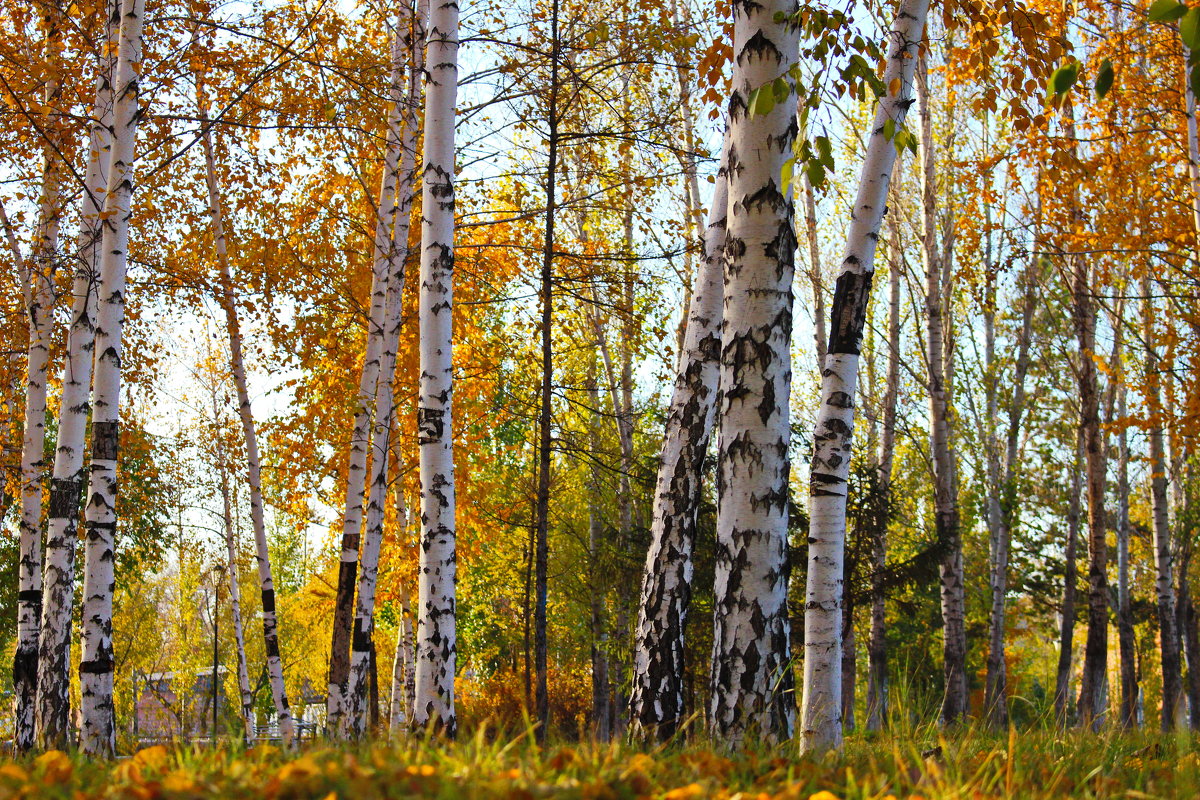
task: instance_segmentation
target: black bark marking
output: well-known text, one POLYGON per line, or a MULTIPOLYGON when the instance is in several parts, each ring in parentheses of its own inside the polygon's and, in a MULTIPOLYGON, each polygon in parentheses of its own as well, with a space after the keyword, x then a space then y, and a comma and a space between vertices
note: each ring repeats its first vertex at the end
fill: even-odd
POLYGON ((119 429, 117 421, 98 421, 93 423, 93 443, 92 456, 94 460, 106 460, 115 461, 118 457, 119 429))
MULTIPOLYGON (((837 280, 832 307, 832 323, 827 353, 834 354, 860 354, 866 313, 873 277, 871 273, 844 270, 837 280)), ((857 264, 857 259, 850 257, 846 260, 857 264)))

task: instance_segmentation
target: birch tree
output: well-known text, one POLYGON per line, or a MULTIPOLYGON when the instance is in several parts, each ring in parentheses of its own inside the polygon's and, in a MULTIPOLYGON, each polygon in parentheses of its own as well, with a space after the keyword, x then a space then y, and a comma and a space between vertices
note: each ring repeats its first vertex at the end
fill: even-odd
POLYGON ((1173 576, 1173 554, 1168 505, 1168 464, 1164 445, 1162 396, 1160 375, 1163 368, 1156 350, 1155 315, 1150 275, 1144 273, 1141 280, 1142 308, 1142 333, 1145 350, 1145 377, 1148 409, 1151 421, 1148 431, 1152 533, 1155 574, 1155 590, 1162 677, 1161 729, 1166 732, 1186 724, 1181 672, 1180 638, 1177 622, 1173 576))
POLYGON ((713 736, 736 743, 749 734, 782 741, 792 736, 795 713, 787 607, 790 351, 795 239, 792 204, 780 177, 796 133, 793 107, 785 104, 750 110, 751 91, 786 76, 798 59, 798 33, 790 18, 797 8, 791 0, 773 0, 761 5, 734 5, 734 74, 729 108, 728 209, 724 266, 725 295, 722 313, 720 383, 724 388, 719 410, 717 548, 714 594, 714 627, 709 724, 713 736))
POLYGON ((72 301, 65 350, 57 425, 57 438, 50 492, 43 571, 44 583, 37 660, 36 736, 42 749, 65 749, 69 727, 70 648, 75 582, 75 559, 79 508, 84 482, 85 433, 90 410, 96 306, 96 287, 99 265, 102 208, 113 128, 113 72, 117 56, 120 15, 120 0, 106 0, 104 25, 105 41, 97 71, 84 178, 75 267, 71 290, 72 301))
POLYGON ((451 737, 455 734, 454 681, 457 645, 455 601, 456 563, 455 493, 452 436, 452 294, 454 258, 454 202, 455 114, 458 73, 458 4, 452 0, 432 0, 427 41, 424 138, 424 165, 422 171, 422 243, 418 308, 420 333, 418 419, 421 497, 421 541, 416 646, 416 685, 412 724, 419 730, 431 725, 451 737))
POLYGON ((920 122, 920 149, 922 200, 922 257, 926 274, 925 314, 926 318, 926 354, 930 411, 930 449, 933 465, 936 531, 938 541, 947 549, 940 569, 943 628, 943 669, 944 691, 941 715, 944 723, 954 722, 966 714, 968 697, 966 668, 965 589, 963 582, 960 518, 955 487, 956 464, 951 441, 950 410, 948 394, 948 326, 944 296, 948 301, 949 285, 943 278, 948 271, 949 253, 939 253, 937 209, 936 160, 929 100, 927 58, 921 54, 917 68, 917 93, 920 122))
POLYGON ((17 609, 17 634, 13 665, 14 707, 14 745, 19 752, 30 749, 34 743, 38 663, 38 643, 42 598, 41 518, 45 465, 44 456, 48 369, 53 323, 55 275, 59 260, 59 232, 64 202, 63 126, 58 108, 61 104, 62 11, 56 2, 43 6, 45 84, 43 89, 42 176, 36 229, 28 266, 29 284, 25 299, 28 334, 24 420, 20 470, 21 515, 20 519, 17 609))
POLYGON ((1077 551, 1081 519, 1084 449, 1084 438, 1081 431, 1077 431, 1075 454, 1068 467, 1070 478, 1067 518, 1067 537, 1064 548, 1064 584, 1060 616, 1059 656, 1056 671, 1056 682, 1054 700, 1055 715, 1060 726, 1067 726, 1070 709, 1071 680, 1077 595, 1077 551))
POLYGON ((885 214, 888 186, 896 159, 895 132, 901 130, 913 97, 913 77, 929 0, 902 0, 888 38, 887 63, 883 78, 886 94, 879 99, 867 146, 831 312, 830 338, 821 381, 820 405, 815 426, 810 485, 809 559, 805 611, 805 651, 801 738, 804 751, 819 751, 841 747, 841 643, 844 553, 846 533, 846 492, 848 483, 858 367, 879 231, 885 214))
POLYGON ((415 177, 417 106, 420 89, 419 77, 423 69, 422 48, 416 44, 424 39, 423 15, 427 2, 414 14, 411 8, 399 18, 393 46, 393 63, 390 89, 391 105, 388 122, 386 169, 394 169, 396 173, 385 177, 380 199, 391 207, 381 207, 376 222, 375 257, 386 261, 387 291, 385 306, 385 327, 375 397, 375 411, 371 448, 373 455, 370 471, 365 540, 362 551, 358 595, 347 688, 350 733, 361 737, 365 722, 365 711, 379 554, 383 537, 384 509, 388 485, 390 439, 395 420, 393 396, 398 342, 402 318, 402 304, 415 177), (404 59, 409 52, 414 56, 405 93, 404 59), (385 197, 387 183, 392 187, 391 197, 385 197))
MULTIPOLYGON (((1016 480, 1018 476, 1018 448, 1025 403, 1025 381, 1029 369, 1035 296, 1038 256, 1031 256, 1025 275, 1011 399, 1009 405, 1002 460, 997 437, 989 442, 987 522, 989 527, 991 566, 990 583, 989 644, 985 691, 985 709, 992 726, 1001 727, 1008 725, 1006 695, 1005 624, 1012 528, 1016 520, 1016 480)), ((992 420, 998 420, 998 365, 995 358, 994 321, 996 310, 995 283, 993 277, 989 291, 989 307, 985 313, 985 327, 989 388, 988 416, 992 420)))
POLYGON ((112 143, 102 217, 103 226, 96 326, 93 386, 92 447, 85 524, 87 530, 80 665, 81 705, 81 750, 90 755, 111 755, 115 747, 112 628, 113 575, 119 431, 119 408, 125 285, 133 179, 133 162, 137 123, 139 118, 138 95, 145 0, 123 0, 114 86, 114 107, 111 134, 112 143))
POLYGON ((240 704, 239 712, 243 725, 243 741, 247 747, 252 746, 255 734, 255 715, 247 662, 241 608, 241 595, 238 565, 238 544, 233 513, 233 494, 229 479, 228 466, 223 439, 224 420, 220 410, 217 388, 214 382, 213 390, 214 438, 222 502, 222 515, 227 555, 226 568, 230 586, 230 608, 235 641, 237 679, 240 704))
POLYGON ((649 546, 643 579, 635 639, 631 721, 635 736, 667 740, 674 735, 683 719, 684 636, 690 603, 697 512, 701 496, 702 471, 712 429, 720 366, 723 289, 723 266, 728 198, 728 179, 723 152, 703 241, 703 259, 692 289, 682 354, 666 422, 654 497, 649 546))
POLYGON ((237 312, 232 270, 228 254, 223 211, 217 179, 211 132, 201 92, 200 110, 203 132, 201 138, 206 164, 206 183, 211 224, 218 270, 220 293, 218 299, 224 313, 230 350, 230 364, 238 399, 239 413, 246 453, 246 476, 250 499, 251 522, 255 540, 256 559, 262 607, 264 647, 266 658, 267 674, 280 732, 286 745, 291 743, 294 732, 294 724, 284 684, 283 665, 279 644, 274 585, 269 547, 266 536, 265 507, 262 492, 261 463, 244 359, 241 327, 237 312))

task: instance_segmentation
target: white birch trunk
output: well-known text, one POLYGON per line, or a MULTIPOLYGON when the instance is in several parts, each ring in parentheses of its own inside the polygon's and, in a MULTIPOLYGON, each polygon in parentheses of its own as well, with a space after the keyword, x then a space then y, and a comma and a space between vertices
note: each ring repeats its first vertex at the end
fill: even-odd
MULTIPOLYGON (((1121 684, 1121 703, 1120 720, 1123 726, 1131 728, 1137 724, 1137 698, 1138 692, 1136 644, 1130 592, 1130 544, 1131 528, 1129 512, 1129 465, 1130 451, 1127 430, 1122 426, 1118 432, 1117 498, 1118 510, 1116 533, 1118 574, 1117 597, 1117 615, 1121 684)), ((1122 382, 1117 401, 1117 416, 1121 420, 1127 416, 1126 389, 1122 382)))
POLYGON ((379 555, 383 536, 384 513, 388 484, 388 466, 395 412, 393 397, 397 350, 402 318, 402 304, 415 177, 417 111, 423 65, 419 43, 424 37, 424 24, 419 13, 404 12, 400 18, 394 42, 387 143, 386 168, 394 171, 385 177, 380 200, 389 187, 388 208, 382 207, 377 221, 375 256, 386 261, 387 285, 385 328, 375 395, 375 411, 365 537, 362 549, 357 602, 346 691, 349 733, 356 737, 363 735, 366 723, 366 703, 379 555), (407 98, 404 92, 404 56, 413 53, 413 66, 409 76, 407 98), (405 22, 414 23, 406 32, 405 22))
POLYGON ((206 158, 206 182, 219 274, 220 295, 218 299, 224 312, 230 349, 231 369, 238 398, 240 419, 246 451, 246 474, 250 497, 251 523, 255 538, 256 558, 262 608, 264 647, 267 665, 267 672, 280 733, 286 747, 291 745, 294 733, 294 723, 285 689, 282 661, 279 645, 275 596, 270 558, 265 526, 265 511, 261 485, 261 463, 244 362, 241 331, 237 314, 232 272, 228 257, 223 211, 218 188, 210 129, 202 102, 201 111, 204 134, 201 139, 206 158))
POLYGON ((923 259, 926 275, 925 311, 927 322, 926 344, 930 411, 930 447, 934 469, 937 540, 948 549, 941 566, 941 592, 943 627, 943 658, 944 692, 941 715, 944 723, 954 722, 965 715, 968 696, 965 632, 965 601, 957 494, 954 489, 954 461, 950 438, 946 337, 949 327, 944 305, 943 261, 938 246, 935 157, 928 92, 926 58, 922 54, 917 67, 917 92, 921 131, 919 152, 922 170, 923 213, 921 230, 923 259))
POLYGON ((138 118, 138 76, 141 66, 144 0, 125 0, 122 8, 119 49, 115 71, 112 140, 104 206, 93 381, 93 437, 85 521, 86 531, 84 598, 80 673, 82 726, 79 746, 87 755, 110 756, 115 748, 112 624, 114 542, 116 526, 117 469, 119 434, 119 408, 125 285, 133 179, 134 148, 138 118))
POLYGON ((29 266, 29 288, 25 296, 28 326, 28 346, 21 472, 21 514, 20 518, 17 611, 17 634, 13 665, 14 705, 14 745, 19 752, 31 749, 34 743, 38 663, 38 641, 42 600, 41 514, 46 463, 44 458, 48 365, 53 328, 54 284, 59 258, 59 232, 64 204, 63 180, 67 167, 63 162, 64 138, 60 110, 62 90, 60 76, 62 11, 56 2, 43 6, 44 53, 42 57, 45 71, 42 112, 43 140, 43 171, 37 224, 29 266))
POLYGON ((413 648, 413 632, 411 620, 411 611, 407 591, 402 596, 402 607, 400 624, 397 631, 396 651, 394 660, 390 703, 389 732, 393 738, 403 736, 407 731, 410 711, 412 706, 413 648))
POLYGON ((227 572, 230 584, 231 616, 234 630, 237 665, 237 676, 240 702, 239 711, 243 724, 243 741, 247 747, 252 746, 255 735, 253 701, 250 685, 241 612, 241 597, 238 567, 238 546, 233 514, 232 494, 228 474, 228 465, 222 440, 223 428, 215 387, 213 397, 214 433, 223 507, 223 519, 227 553, 227 572))
MULTIPOLYGON (((20 518, 17 609, 17 634, 13 665, 14 711, 14 745, 19 752, 29 750, 34 744, 34 717, 38 671, 38 641, 42 596, 41 514, 46 462, 44 456, 48 366, 53 329, 54 283, 58 259, 58 243, 62 206, 62 167, 58 148, 61 138, 57 133, 61 123, 55 118, 47 118, 49 142, 44 146, 42 183, 37 225, 29 265, 29 287, 25 300, 28 328, 28 345, 23 436, 20 470, 21 514, 20 518)), ((48 60, 56 62, 58 21, 50 12, 46 21, 48 60)), ((52 75, 46 90, 47 105, 58 102, 58 79, 52 75)))
POLYGON ((384 343, 388 326, 389 281, 391 276, 392 224, 395 214, 400 155, 400 110, 403 99, 403 62, 398 29, 393 37, 388 119, 383 170, 376 208, 373 244, 371 301, 365 354, 360 376, 350 448, 343 520, 342 546, 334 613, 327 699, 327 725, 331 735, 340 736, 346 732, 350 703, 348 690, 355 609, 355 588, 358 576, 365 490, 368 482, 368 458, 372 442, 373 419, 378 401, 384 343))
POLYGON ((787 607, 791 342, 795 237, 792 202, 782 185, 782 169, 791 152, 796 130, 793 106, 780 102, 769 113, 749 114, 750 92, 786 75, 798 58, 798 33, 789 20, 776 21, 776 16, 792 15, 797 7, 787 0, 773 0, 764 4, 734 5, 734 51, 736 55, 729 108, 728 199, 720 384, 723 388, 719 410, 717 547, 715 567, 714 618, 709 726, 713 736, 737 744, 749 736, 777 742, 792 737, 795 715, 790 628, 787 607))
POLYGON ((454 209, 455 113, 458 75, 458 5, 452 0, 432 0, 427 55, 422 202, 423 211, 419 303, 420 345, 420 376, 418 414, 422 522, 416 645, 416 695, 411 724, 418 730, 431 726, 451 737, 455 734, 454 681, 457 644, 455 601, 456 574, 455 495, 452 438, 452 277, 454 262, 454 209))
POLYGON ((57 440, 51 485, 44 560, 44 590, 38 646, 38 670, 35 735, 42 749, 63 749, 68 746, 69 720, 70 648, 75 579, 75 559, 79 508, 85 478, 84 465, 86 426, 90 411, 99 249, 102 228, 100 215, 104 197, 113 123, 113 75, 118 45, 120 3, 116 0, 106 0, 105 30, 107 38, 98 68, 92 114, 75 268, 71 292, 72 302, 57 424, 57 440))
POLYGON ((1152 544, 1154 553, 1156 602, 1160 634, 1159 639, 1163 687, 1162 692, 1161 727, 1164 732, 1183 726, 1186 720, 1183 700, 1180 652, 1173 577, 1173 555, 1168 500, 1168 464, 1164 444, 1161 381, 1162 364, 1157 354, 1151 278, 1144 273, 1141 280, 1142 304, 1142 334, 1146 350, 1145 367, 1145 381, 1147 389, 1147 403, 1152 422, 1148 432, 1152 531, 1152 544))
POLYGON ((690 603, 696 519, 701 493, 702 469, 712 430, 720 366, 720 331, 723 295, 723 251, 725 243, 728 190, 724 152, 704 238, 704 260, 695 278, 681 358, 667 417, 655 491, 650 536, 635 636, 631 721, 635 736, 664 740, 672 737, 683 719, 684 632, 690 603))
POLYGON ((913 76, 929 0, 902 0, 889 40, 887 65, 883 79, 889 93, 880 99, 868 144, 845 251, 832 305, 830 342, 822 376, 821 403, 815 427, 810 486, 809 568, 806 595, 804 683, 802 746, 805 751, 819 751, 841 747, 840 685, 843 573, 846 526, 846 495, 850 461, 858 362, 873 271, 876 243, 886 208, 888 186, 896 158, 894 142, 883 134, 886 121, 892 120, 897 129, 902 126, 913 96, 913 76))

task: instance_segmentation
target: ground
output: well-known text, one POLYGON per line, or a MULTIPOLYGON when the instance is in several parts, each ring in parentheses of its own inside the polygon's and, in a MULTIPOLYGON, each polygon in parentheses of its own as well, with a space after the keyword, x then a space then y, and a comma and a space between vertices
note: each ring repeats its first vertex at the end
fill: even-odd
POLYGON ((892 736, 849 736, 844 752, 817 759, 801 757, 795 744, 750 747, 737 754, 700 742, 644 750, 625 745, 563 742, 537 747, 529 736, 499 737, 480 735, 447 745, 410 741, 339 747, 317 746, 290 753, 267 745, 253 750, 151 747, 109 763, 56 751, 0 764, 0 800, 17 797, 86 800, 92 798, 173 799, 212 797, 263 800, 313 798, 319 800, 417 797, 528 800, 546 797, 597 800, 720 798, 727 800, 861 800, 962 798, 1194 798, 1200 796, 1200 761, 1196 736, 1109 732, 1095 735, 1046 729, 995 735, 974 727, 946 733, 930 726, 892 736))

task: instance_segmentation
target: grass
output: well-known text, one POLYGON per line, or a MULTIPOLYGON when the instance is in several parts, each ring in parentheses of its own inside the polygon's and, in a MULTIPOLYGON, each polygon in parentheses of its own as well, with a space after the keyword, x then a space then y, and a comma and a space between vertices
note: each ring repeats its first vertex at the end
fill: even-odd
POLYGON ((735 754, 702 742, 646 750, 623 744, 553 743, 539 749, 527 735, 500 742, 483 733, 444 745, 416 740, 348 746, 317 746, 290 753, 264 746, 250 751, 152 747, 112 763, 90 762, 82 756, 55 752, 0 764, 0 798, 179 798, 216 797, 253 800, 411 797, 531 800, 546 797, 604 800, 723 798, 729 800, 873 800, 913 798, 1185 798, 1200 797, 1200 762, 1194 735, 1106 732, 1098 735, 1040 729, 996 735, 974 726, 946 732, 932 726, 919 726, 893 735, 849 737, 844 752, 817 759, 800 756, 794 743, 776 747, 750 746, 735 754))

